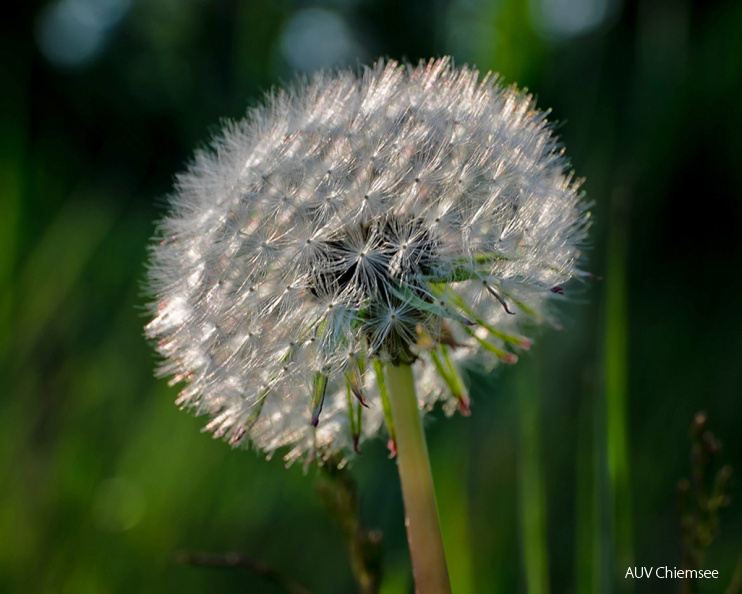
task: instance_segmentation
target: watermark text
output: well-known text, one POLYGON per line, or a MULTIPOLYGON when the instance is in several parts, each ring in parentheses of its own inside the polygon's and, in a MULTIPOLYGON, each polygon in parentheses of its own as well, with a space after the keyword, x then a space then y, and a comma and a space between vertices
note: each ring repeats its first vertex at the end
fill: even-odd
POLYGON ((670 568, 665 565, 660 567, 629 567, 626 572, 625 578, 639 579, 655 577, 661 579, 718 579, 719 575, 718 570, 703 570, 670 568))

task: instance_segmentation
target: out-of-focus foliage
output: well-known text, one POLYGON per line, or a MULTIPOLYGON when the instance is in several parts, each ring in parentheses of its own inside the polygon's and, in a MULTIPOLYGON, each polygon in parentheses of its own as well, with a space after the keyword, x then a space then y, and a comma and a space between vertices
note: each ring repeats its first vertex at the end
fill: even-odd
MULTIPOLYGON (((427 430, 454 592, 673 592, 679 588, 672 580, 623 580, 627 565, 681 567, 675 485, 688 471, 688 428, 697 409, 707 410, 709 425, 725 445, 720 460, 742 470, 742 323, 739 231, 742 227, 742 120, 736 114, 742 91, 742 5, 738 2, 552 0, 328 0, 324 2, 179 0, 54 0, 23 4, 15 18, 2 21, 0 76, 0 367, 5 387, 0 405, 0 590, 9 592, 278 592, 275 586, 246 572, 176 566, 176 550, 241 551, 280 570, 315 592, 347 592, 355 588, 342 538, 314 491, 312 473, 215 442, 199 432, 202 422, 173 407, 176 390, 153 378, 154 356, 142 336, 142 262, 173 177, 222 117, 239 117, 273 85, 319 66, 367 63, 380 55, 413 60, 447 54, 534 90, 541 107, 551 107, 565 146, 595 205, 590 269, 605 280, 567 286, 562 331, 545 330, 519 364, 485 376, 472 371, 472 417, 445 420, 438 413, 427 430)), ((354 462, 365 523, 384 531, 385 593, 409 592, 411 582, 396 468, 378 442, 354 462)), ((705 555, 706 567, 720 571, 720 581, 701 585, 701 592, 724 591, 742 549, 742 497, 732 484, 730 507, 721 510, 719 534, 705 555)))

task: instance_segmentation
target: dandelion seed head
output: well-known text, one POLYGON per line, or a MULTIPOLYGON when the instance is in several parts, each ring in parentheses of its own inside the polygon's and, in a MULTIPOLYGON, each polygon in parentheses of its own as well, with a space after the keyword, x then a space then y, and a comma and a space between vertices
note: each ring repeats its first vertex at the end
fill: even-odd
POLYGON ((270 96, 241 121, 228 124, 208 149, 198 152, 187 170, 178 176, 169 212, 161 222, 150 252, 148 282, 154 299, 146 332, 163 358, 159 373, 185 383, 177 404, 211 418, 205 429, 237 446, 250 444, 269 455, 282 448, 288 463, 302 457, 321 461, 381 432, 384 421, 373 360, 414 365, 422 405, 429 408, 440 399, 447 411, 468 411, 468 397, 454 381, 460 362, 475 355, 490 363, 515 361, 513 350, 531 343, 519 333, 526 322, 551 320, 547 306, 574 274, 588 224, 585 202, 544 112, 537 110, 531 96, 469 68, 456 68, 445 58, 413 66, 381 61, 358 76, 350 72, 322 73, 270 96))

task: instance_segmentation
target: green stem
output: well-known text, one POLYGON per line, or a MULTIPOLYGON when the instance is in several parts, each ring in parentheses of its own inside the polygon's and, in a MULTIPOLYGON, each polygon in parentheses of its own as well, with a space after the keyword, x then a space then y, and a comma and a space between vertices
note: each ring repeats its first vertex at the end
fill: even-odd
POLYGON ((525 570, 527 594, 546 594, 550 593, 547 542, 547 518, 544 467, 541 451, 541 409, 537 384, 535 378, 539 377, 538 369, 531 363, 527 374, 521 373, 521 387, 519 397, 520 448, 519 495, 521 503, 520 518, 521 543, 525 570))
MULTIPOLYGON (((608 478, 610 482, 611 528, 614 550, 611 557, 616 560, 611 574, 620 576, 623 568, 634 565, 632 520, 628 398, 629 360, 628 273, 627 267, 628 253, 628 226, 626 210, 627 196, 617 191, 612 198, 612 224, 609 230, 606 269, 605 303, 605 427, 606 438, 608 478)), ((621 580, 622 592, 634 591, 632 580, 621 580)))
POLYGON ((340 529, 348 550, 353 573, 358 586, 359 594, 379 594, 382 578, 382 534, 377 530, 370 530, 364 527, 361 521, 358 487, 347 467, 339 468, 338 459, 322 466, 316 487, 328 511, 340 529))
POLYGON ((388 392, 392 411, 397 449, 397 457, 406 516, 406 526, 417 594, 450 594, 451 590, 443 547, 435 499, 431 469, 415 391, 414 379, 411 365, 385 365, 388 392))

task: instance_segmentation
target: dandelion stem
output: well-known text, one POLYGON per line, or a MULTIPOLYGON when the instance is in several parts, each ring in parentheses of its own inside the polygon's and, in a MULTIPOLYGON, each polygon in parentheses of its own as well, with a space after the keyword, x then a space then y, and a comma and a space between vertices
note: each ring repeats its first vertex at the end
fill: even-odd
POLYGON ((416 398, 414 381, 411 365, 385 365, 387 387, 393 416, 397 450, 397 457, 406 516, 406 525, 417 594, 451 594, 450 585, 441 536, 429 459, 416 398))

